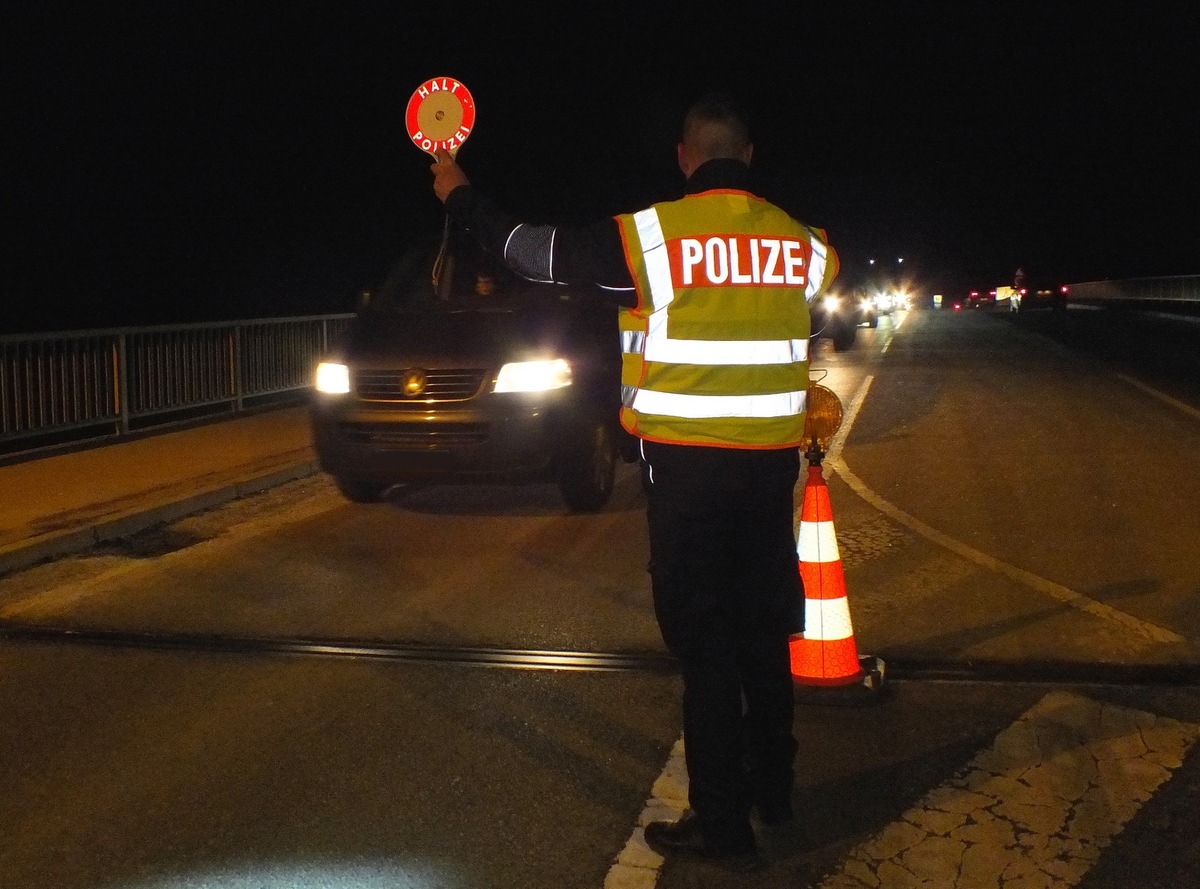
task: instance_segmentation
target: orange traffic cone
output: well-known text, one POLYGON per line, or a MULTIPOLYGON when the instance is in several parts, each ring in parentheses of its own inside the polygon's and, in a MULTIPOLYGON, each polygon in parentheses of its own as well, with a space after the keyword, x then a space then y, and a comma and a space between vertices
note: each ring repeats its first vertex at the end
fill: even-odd
POLYGON ((874 688, 874 670, 865 670, 855 643, 843 571, 836 539, 828 488, 819 462, 810 463, 804 493, 797 547, 805 598, 805 631, 790 640, 791 671, 795 683, 802 685, 837 686, 861 683, 874 688))

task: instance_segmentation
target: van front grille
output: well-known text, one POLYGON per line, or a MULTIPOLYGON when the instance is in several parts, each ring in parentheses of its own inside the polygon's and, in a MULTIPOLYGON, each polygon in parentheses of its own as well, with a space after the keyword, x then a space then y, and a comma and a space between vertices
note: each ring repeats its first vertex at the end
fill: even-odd
POLYGON ((443 369, 429 370, 413 368, 397 370, 357 370, 354 375, 354 390, 360 399, 373 401, 424 403, 462 401, 475 397, 482 390, 487 374, 484 369, 443 369))

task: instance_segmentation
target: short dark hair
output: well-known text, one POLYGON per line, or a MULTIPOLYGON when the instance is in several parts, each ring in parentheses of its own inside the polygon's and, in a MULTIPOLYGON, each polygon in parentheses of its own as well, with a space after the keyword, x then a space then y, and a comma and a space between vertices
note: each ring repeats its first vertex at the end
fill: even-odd
POLYGON ((706 95, 694 102, 685 115, 682 140, 694 153, 707 159, 739 157, 750 143, 749 128, 746 117, 733 94, 727 91, 718 91, 706 95))

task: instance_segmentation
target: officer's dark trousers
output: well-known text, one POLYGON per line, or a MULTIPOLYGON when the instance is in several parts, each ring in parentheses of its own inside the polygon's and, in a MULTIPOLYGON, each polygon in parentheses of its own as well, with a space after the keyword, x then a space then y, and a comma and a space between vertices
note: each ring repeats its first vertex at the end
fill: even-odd
POLYGON ((754 842, 748 815, 753 805, 776 810, 790 806, 796 743, 793 733, 794 691, 789 662, 788 636, 801 630, 803 600, 794 533, 794 493, 799 471, 798 450, 762 451, 658 445, 644 441, 642 471, 647 498, 653 596, 659 626, 668 649, 682 662, 684 742, 689 782, 689 801, 708 840, 734 849, 754 842))

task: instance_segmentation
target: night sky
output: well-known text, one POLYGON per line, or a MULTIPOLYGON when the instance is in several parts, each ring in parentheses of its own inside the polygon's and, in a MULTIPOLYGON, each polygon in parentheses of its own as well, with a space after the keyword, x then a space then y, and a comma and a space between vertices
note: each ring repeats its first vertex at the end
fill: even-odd
POLYGON ((0 333, 351 311, 358 291, 372 288, 412 238, 440 231, 443 213, 430 188, 429 159, 408 141, 402 116, 411 91, 432 75, 450 75, 465 83, 476 100, 478 120, 458 159, 479 188, 530 221, 583 222, 675 196, 683 183, 673 158, 682 111, 697 94, 716 88, 734 89, 751 113, 757 188, 804 221, 826 228, 849 278, 871 258, 903 256, 929 289, 950 291, 1008 283, 1019 265, 1039 280, 1069 282, 1111 277, 1200 274, 1200 32, 1189 4, 904 2, 580 3, 161 3, 22 3, 9 10, 3 75, 8 96, 6 198, 17 233, 6 235, 0 333))

